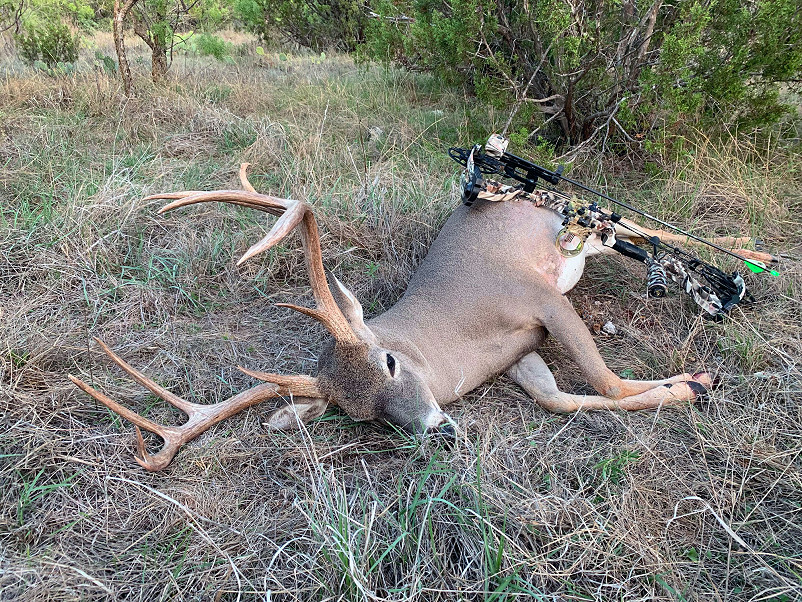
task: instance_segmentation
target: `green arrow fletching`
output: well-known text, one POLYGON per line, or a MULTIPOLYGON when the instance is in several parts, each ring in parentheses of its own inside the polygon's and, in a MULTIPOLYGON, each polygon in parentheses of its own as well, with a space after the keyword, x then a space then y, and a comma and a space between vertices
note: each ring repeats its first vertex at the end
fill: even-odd
POLYGON ((778 276, 781 274, 776 270, 769 270, 762 262, 758 262, 744 259, 744 262, 750 270, 754 273, 760 273, 767 272, 773 276, 778 276))

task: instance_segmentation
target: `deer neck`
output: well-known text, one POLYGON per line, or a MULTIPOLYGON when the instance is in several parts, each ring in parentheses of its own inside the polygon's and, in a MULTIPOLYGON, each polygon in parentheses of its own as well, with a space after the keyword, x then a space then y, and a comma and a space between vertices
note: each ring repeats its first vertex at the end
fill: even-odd
MULTIPOLYGON (((437 299, 431 299, 425 294, 407 294, 398 303, 383 314, 369 321, 367 325, 376 336, 381 347, 405 354, 441 406, 450 403, 508 367, 529 349, 537 347, 546 335, 541 329, 533 329, 522 323, 499 324, 495 327, 487 329, 481 327, 482 315, 465 316, 453 305, 437 305, 437 299)), ((491 322, 498 321, 497 317, 489 316, 491 322)))

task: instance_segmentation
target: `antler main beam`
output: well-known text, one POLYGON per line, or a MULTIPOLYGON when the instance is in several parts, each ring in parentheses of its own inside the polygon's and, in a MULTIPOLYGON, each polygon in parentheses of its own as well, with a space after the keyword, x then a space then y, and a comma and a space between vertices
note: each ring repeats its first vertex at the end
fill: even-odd
POLYGON ((244 190, 220 190, 208 192, 190 191, 171 193, 164 193, 148 196, 143 200, 166 199, 176 199, 159 210, 159 214, 197 203, 216 201, 229 203, 263 211, 280 217, 266 236, 248 249, 238 261, 239 265, 258 254, 266 251, 286 237, 299 224, 306 265, 317 308, 307 308, 291 304, 276 304, 280 306, 290 308, 312 317, 321 322, 339 343, 358 343, 359 339, 337 305, 329 289, 322 261, 319 232, 311 207, 303 201, 285 199, 257 193, 248 180, 246 172, 249 164, 243 163, 240 168, 239 175, 244 190))

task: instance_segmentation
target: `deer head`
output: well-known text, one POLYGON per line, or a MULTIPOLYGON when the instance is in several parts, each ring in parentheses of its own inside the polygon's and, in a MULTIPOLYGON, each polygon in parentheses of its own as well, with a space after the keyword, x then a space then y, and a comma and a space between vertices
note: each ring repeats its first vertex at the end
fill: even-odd
MULTIPOLYGON (((304 422, 322 414, 330 403, 338 406, 356 421, 367 421, 399 427, 411 433, 420 434, 446 424, 448 419, 439 406, 421 374, 418 361, 400 349, 382 343, 364 322, 362 306, 353 294, 333 275, 328 274, 334 285, 331 292, 335 304, 351 331, 339 331, 329 328, 332 337, 326 342, 319 356, 316 384, 320 397, 301 401, 295 400, 293 404, 273 413, 267 423, 275 428, 286 429, 299 425, 296 416, 300 416, 304 422)), ((275 382, 275 375, 245 370, 250 376, 269 382, 275 382)), ((307 308, 286 304, 277 304, 306 314, 318 316, 307 308)))
POLYGON ((319 320, 332 336, 319 355, 317 376, 285 376, 240 368, 243 372, 266 383, 238 394, 227 400, 209 405, 189 402, 164 389, 119 358, 101 341, 97 340, 109 357, 138 382, 188 415, 188 422, 178 427, 159 425, 135 413, 73 376, 68 376, 79 388, 136 425, 138 440, 137 462, 148 470, 160 470, 170 462, 182 444, 194 438, 218 422, 256 403, 279 396, 289 397, 292 403, 273 412, 267 421, 270 426, 280 429, 290 429, 322 415, 329 404, 337 405, 355 420, 393 425, 414 433, 421 433, 440 427, 445 434, 453 433, 447 417, 440 409, 421 372, 419 361, 400 350, 387 348, 364 322, 362 306, 351 292, 333 276, 334 290, 330 289, 323 266, 318 229, 310 206, 303 202, 258 194, 247 180, 247 163, 241 166, 239 175, 244 190, 192 191, 152 195, 144 200, 175 199, 158 213, 202 202, 221 201, 265 211, 280 217, 269 233, 244 254, 238 265, 275 245, 299 225, 310 283, 316 302, 315 309, 284 303, 278 304, 319 320), (161 436, 166 443, 159 453, 151 455, 146 452, 140 427, 161 436))
POLYGON ((440 409, 421 372, 420 358, 414 358, 394 344, 381 341, 364 322, 362 306, 352 293, 332 275, 334 297, 357 338, 357 343, 344 343, 334 338, 325 345, 318 359, 318 384, 328 397, 354 419, 389 424, 419 434, 441 426, 449 420, 440 409))

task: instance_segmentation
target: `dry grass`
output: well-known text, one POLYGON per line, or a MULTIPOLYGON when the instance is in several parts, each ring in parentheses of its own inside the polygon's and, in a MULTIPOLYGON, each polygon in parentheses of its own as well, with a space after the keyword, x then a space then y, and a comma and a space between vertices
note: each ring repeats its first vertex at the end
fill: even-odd
MULTIPOLYGON (((99 335, 130 362, 179 394, 214 401, 253 384, 235 366, 312 373, 322 334, 318 326, 271 303, 309 298, 296 239, 240 269, 233 262, 269 226, 264 217, 225 206, 196 208, 157 218, 158 204, 138 201, 153 191, 233 187, 240 161, 251 161, 257 189, 314 202, 324 233, 325 259, 375 314, 393 303, 445 217, 458 201, 445 146, 478 140, 505 120, 424 78, 357 68, 347 58, 261 57, 245 52, 233 66, 183 56, 174 63, 169 84, 154 89, 140 72, 140 95, 125 102, 116 83, 87 64, 74 78, 53 79, 24 70, 9 57, 0 90, 0 403, 0 600, 136 599, 143 600, 357 599, 730 600, 794 600, 802 596, 802 416, 800 263, 787 261, 778 279, 749 277, 758 301, 721 324, 704 323, 678 295, 646 303, 641 272, 622 260, 593 262, 572 298, 590 325, 612 319, 620 334, 596 338, 611 368, 645 378, 704 368, 718 372, 722 384, 707 403, 678 411, 549 415, 502 376, 451 407, 462 431, 453 448, 417 443, 332 413, 299 434, 270 433, 261 424, 269 408, 254 408, 216 427, 185 447, 167 470, 149 475, 132 462, 132 429, 72 387, 65 374, 77 374, 160 421, 180 418, 119 374, 89 340, 99 335)), ((651 177, 625 171, 609 184, 650 210, 703 232, 758 232, 770 248, 793 252, 800 234, 801 163, 785 143, 737 140, 722 144, 700 141, 651 177)), ((545 352, 564 388, 586 390, 575 368, 552 343, 545 352)))

